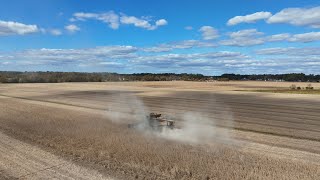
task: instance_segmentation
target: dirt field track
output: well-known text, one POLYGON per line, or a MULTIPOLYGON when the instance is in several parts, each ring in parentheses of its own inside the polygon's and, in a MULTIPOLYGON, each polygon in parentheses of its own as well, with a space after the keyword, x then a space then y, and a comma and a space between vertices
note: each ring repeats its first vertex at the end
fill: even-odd
MULTIPOLYGON (((246 92, 234 90, 251 90, 289 87, 292 83, 246 82, 141 82, 131 82, 129 83, 74 83, 52 84, 0 84, 0 158, 7 160, 0 162, 0 178, 17 178, 33 174, 28 178, 38 179, 55 176, 53 172, 44 170, 54 164, 47 164, 44 157, 46 153, 51 157, 63 162, 69 162, 74 167, 85 169, 85 174, 94 177, 112 177, 116 179, 304 179, 318 179, 320 175, 320 95, 310 95, 280 94, 246 92), (181 129, 174 134, 151 134, 126 128, 127 124, 141 120, 149 112, 159 112, 175 118, 181 129), (12 158, 14 143, 21 144, 28 149, 25 153, 18 153, 19 158, 12 158), (41 152, 41 158, 31 153, 33 148, 41 152), (28 163, 35 164, 27 169, 28 163)), ((60 177, 70 177, 75 171, 57 171, 60 177)), ((75 173, 84 180, 86 176, 75 173)), ((306 86, 305 82, 295 85, 306 86)), ((313 84, 318 89, 320 84, 313 84)))

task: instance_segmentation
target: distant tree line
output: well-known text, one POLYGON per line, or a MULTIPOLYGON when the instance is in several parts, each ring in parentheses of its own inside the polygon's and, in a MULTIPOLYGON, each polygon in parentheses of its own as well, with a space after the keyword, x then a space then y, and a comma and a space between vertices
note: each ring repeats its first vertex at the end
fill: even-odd
POLYGON ((320 78, 320 75, 316 75, 312 74, 308 75, 301 73, 291 73, 289 74, 261 74, 255 75, 257 74, 250 75, 230 74, 224 74, 215 78, 218 78, 232 80, 246 80, 265 81, 280 81, 299 82, 319 82, 320 78))
POLYGON ((205 76, 201 74, 190 74, 184 73, 180 74, 170 73, 141 73, 129 74, 107 73, 96 73, 74 72, 24 72, 4 71, 0 71, 0 83, 50 83, 73 82, 106 82, 129 81, 216 81, 243 80, 266 81, 288 81, 292 82, 296 81, 307 82, 319 82, 320 78, 320 75, 306 75, 302 73, 280 74, 269 74, 251 75, 229 74, 224 74, 220 76, 205 76))
POLYGON ((209 77, 205 76, 201 74, 180 74, 170 73, 154 74, 150 73, 128 74, 106 73, 95 73, 73 72, 22 72, 4 71, 0 71, 0 82, 3 83, 50 83, 73 82, 106 82, 129 81, 172 81, 176 80, 187 81, 203 81, 208 79, 209 77))

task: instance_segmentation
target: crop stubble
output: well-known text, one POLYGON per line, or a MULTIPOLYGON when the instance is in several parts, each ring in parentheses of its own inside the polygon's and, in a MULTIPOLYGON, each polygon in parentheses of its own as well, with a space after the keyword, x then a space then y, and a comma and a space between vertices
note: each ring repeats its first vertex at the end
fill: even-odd
POLYGON ((22 86, 20 90, 8 91, 8 87, 1 89, 0 115, 1 119, 0 126, 1 130, 16 137, 37 145, 62 156, 70 158, 76 161, 120 178, 155 178, 162 179, 189 178, 197 179, 202 178, 225 179, 314 179, 320 176, 319 156, 320 152, 320 137, 319 102, 301 98, 297 99, 291 97, 279 98, 271 98, 260 96, 255 93, 232 93, 196 91, 181 91, 177 89, 168 90, 145 88, 140 84, 132 87, 128 85, 120 86, 124 97, 128 94, 132 94, 143 102, 149 111, 157 111, 175 116, 191 111, 203 113, 206 118, 214 120, 217 127, 224 129, 230 134, 231 143, 223 143, 219 142, 192 144, 164 139, 125 128, 127 121, 116 123, 104 116, 110 106, 112 110, 127 111, 123 107, 126 103, 125 98, 119 99, 119 91, 104 89, 95 83, 99 88, 77 89, 74 83, 67 90, 59 89, 56 84, 51 92, 49 87, 27 91, 22 86), (232 122, 226 117, 225 113, 232 114, 232 122), (41 91, 45 93, 36 93, 41 91))

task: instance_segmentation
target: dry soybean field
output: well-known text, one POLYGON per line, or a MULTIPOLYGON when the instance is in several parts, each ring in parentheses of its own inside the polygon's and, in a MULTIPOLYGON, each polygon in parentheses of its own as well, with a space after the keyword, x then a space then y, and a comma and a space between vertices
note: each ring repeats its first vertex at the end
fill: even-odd
MULTIPOLYGON (((192 82, 172 81, 166 82, 72 83, 42 84, 0 84, 0 179, 48 179, 52 178, 65 179, 291 179, 320 179, 320 95, 296 94, 281 94, 262 92, 253 92, 251 90, 286 88, 292 83, 278 82, 192 82), (160 113, 174 119, 178 128, 171 131, 155 132, 128 128, 128 124, 143 121, 150 112, 160 113)), ((307 83, 294 83, 305 87, 307 83)), ((320 84, 313 84, 314 88, 319 88, 320 84)))

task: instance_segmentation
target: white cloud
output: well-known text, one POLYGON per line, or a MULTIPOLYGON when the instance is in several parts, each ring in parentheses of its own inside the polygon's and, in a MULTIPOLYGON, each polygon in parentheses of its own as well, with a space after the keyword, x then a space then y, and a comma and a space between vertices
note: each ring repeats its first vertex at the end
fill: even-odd
POLYGON ((257 12, 255 13, 243 16, 236 16, 230 19, 227 23, 227 25, 231 26, 236 25, 240 23, 253 23, 259 20, 262 20, 267 19, 273 15, 269 12, 257 12))
POLYGON ((229 35, 230 39, 222 40, 219 43, 226 46, 250 46, 263 44, 265 41, 263 37, 259 37, 265 33, 260 32, 255 29, 245 29, 247 30, 242 30, 235 32, 229 33, 229 35))
POLYGON ((48 49, 44 48, 42 49, 34 49, 16 52, 9 54, 4 58, 0 57, 0 61, 5 59, 15 61, 16 64, 21 65, 25 64, 30 65, 57 65, 62 67, 66 64, 72 64, 76 65, 83 64, 90 64, 95 63, 97 64, 101 62, 116 62, 120 60, 133 58, 136 56, 135 53, 138 49, 132 46, 106 46, 104 47, 100 47, 84 49, 48 49))
POLYGON ((147 18, 140 18, 133 16, 128 16, 124 14, 118 14, 112 11, 110 11, 106 13, 89 13, 79 12, 74 14, 73 16, 70 20, 71 22, 80 21, 84 21, 90 19, 101 21, 107 24, 110 28, 114 29, 118 29, 121 24, 125 24, 127 25, 131 24, 137 27, 138 27, 150 30, 154 30, 161 26, 167 25, 168 23, 165 19, 161 19, 157 20, 154 24, 151 24, 151 20, 147 18))
POLYGON ((275 63, 274 67, 276 67, 281 70, 281 73, 288 72, 292 73, 293 72, 300 72, 318 74, 318 70, 320 67, 320 56, 319 58, 320 52, 320 48, 318 47, 302 47, 304 48, 291 47, 285 48, 281 47, 277 47, 275 48, 269 48, 257 50, 254 52, 258 55, 262 55, 264 56, 261 56, 265 58, 261 59, 267 63, 269 62, 273 62, 275 63))
POLYGON ((168 24, 168 23, 165 19, 161 19, 156 21, 156 26, 163 26, 168 24))
POLYGON ((210 26, 202 26, 199 30, 202 34, 202 38, 205 40, 212 40, 218 38, 219 36, 218 30, 217 30, 214 28, 210 26))
POLYGON ((70 32, 73 33, 81 30, 80 29, 78 26, 77 26, 73 24, 72 24, 65 26, 65 29, 70 32))
POLYGON ((267 42, 278 42, 276 41, 294 42, 307 43, 311 42, 320 41, 320 32, 313 32, 298 34, 293 34, 285 33, 277 34, 266 36, 261 36, 265 34, 254 29, 249 29, 245 30, 241 30, 236 32, 228 33, 229 39, 221 40, 219 44, 227 46, 238 46, 242 47, 249 46, 259 45, 263 44, 267 42))
POLYGON ((242 30, 235 32, 230 33, 229 36, 232 38, 243 38, 257 36, 265 34, 256 30, 258 29, 244 29, 246 30, 242 30))
MULTIPOLYGON (((89 19, 99 19, 99 17, 102 17, 105 13, 101 14, 91 13, 78 12, 73 14, 74 18, 77 18, 74 20, 81 20, 83 21, 89 19)), ((114 12, 110 12, 108 13, 106 14, 111 14, 114 12)))
POLYGON ((119 72, 141 72, 145 72, 145 68, 150 72, 175 72, 179 73, 188 72, 210 74, 216 74, 229 72, 236 73, 277 73, 296 72, 317 73, 320 67, 319 48, 284 48, 262 49, 257 51, 254 57, 238 52, 224 51, 193 53, 139 53, 144 49, 131 46, 107 46, 84 49, 34 49, 22 51, 16 51, 0 54, 0 66, 9 68, 10 67, 36 70, 40 67, 52 68, 58 70, 65 70, 66 67, 78 68, 83 70, 90 71, 89 67, 101 70, 100 68, 110 68, 114 71, 119 72))
POLYGON ((208 47, 216 47, 216 45, 210 42, 206 42, 195 40, 186 40, 184 41, 176 42, 161 44, 157 46, 145 48, 141 49, 146 52, 167 52, 171 51, 175 49, 187 49, 191 48, 208 47))
POLYGON ((117 67, 126 67, 135 68, 143 66, 144 67, 158 68, 167 67, 171 68, 174 67, 190 67, 195 66, 199 67, 203 66, 223 66, 224 63, 231 63, 232 61, 243 60, 249 57, 237 52, 232 52, 226 51, 203 53, 181 54, 171 54, 173 53, 165 54, 140 54, 139 52, 141 48, 130 46, 106 46, 104 47, 100 47, 84 49, 36 49, 14 52, 0 56, 0 61, 7 62, 17 66, 30 66, 34 67, 43 65, 50 66, 58 66, 62 68, 68 65, 76 67, 96 66, 98 67, 102 65, 117 67))
POLYGON ((305 43, 309 42, 318 41, 320 40, 320 32, 308 32, 310 33, 297 34, 293 35, 289 40, 291 42, 301 42, 305 43))
POLYGON ((193 30, 193 27, 191 26, 187 26, 186 25, 185 30, 193 30))
POLYGON ((320 6, 316 6, 318 7, 308 8, 288 8, 284 9, 277 13, 273 15, 269 12, 258 12, 244 16, 237 16, 231 19, 226 24, 230 26, 235 25, 241 23, 253 23, 259 20, 264 20, 268 23, 270 24, 279 23, 284 23, 293 25, 298 26, 307 26, 315 28, 320 28, 320 6))
POLYGON ((39 32, 37 25, 28 25, 17 22, 7 21, 1 21, 0 19, 0 36, 18 35, 24 35, 39 32))
POLYGON ((113 29, 118 29, 120 24, 119 21, 119 15, 113 12, 114 11, 108 11, 110 12, 102 13, 86 13, 82 12, 74 13, 73 18, 71 18, 71 21, 78 21, 76 20, 84 21, 89 19, 93 19, 101 21, 107 24, 108 24, 109 27, 113 29))
POLYGON ((48 30, 49 33, 55 36, 59 36, 62 35, 62 31, 58 29, 52 29, 48 30))
POLYGON ((264 43, 265 41, 263 39, 259 38, 258 39, 252 38, 242 38, 240 39, 232 39, 224 40, 220 41, 221 46, 222 45, 229 46, 241 46, 239 47, 249 46, 260 45, 264 43))
POLYGON ((179 68, 201 68, 208 67, 217 68, 225 66, 226 63, 235 63, 239 61, 244 61, 250 57, 238 52, 222 51, 217 52, 200 53, 184 54, 178 54, 168 53, 170 54, 157 55, 139 56, 128 61, 132 64, 150 67, 169 68, 175 67, 179 68))
POLYGON ((147 20, 141 19, 138 18, 133 16, 129 16, 123 15, 122 17, 121 15, 120 22, 123 24, 132 24, 137 27, 144 28, 150 30, 152 30, 156 28, 156 27, 151 25, 147 20))
POLYGON ((279 47, 275 48, 268 48, 256 50, 255 53, 259 55, 280 55, 285 54, 292 49, 297 49, 295 48, 291 48, 293 47, 287 48, 282 48, 279 47))
POLYGON ((120 22, 123 24, 132 24, 137 27, 143 28, 149 30, 154 30, 158 28, 159 26, 163 26, 168 24, 168 22, 164 19, 157 20, 155 23, 155 25, 153 25, 148 21, 150 20, 134 17, 136 16, 128 16, 123 14, 120 18, 120 22))
POLYGON ((277 34, 266 37, 266 41, 272 42, 279 41, 283 41, 287 40, 292 36, 288 33, 284 33, 280 34, 277 34))
POLYGON ((310 56, 319 56, 320 54, 320 48, 318 47, 307 47, 301 48, 291 47, 285 48, 279 47, 275 47, 277 48, 269 48, 257 50, 254 52, 259 55, 279 55, 296 56, 303 56, 301 57, 310 56))
POLYGON ((320 7, 318 6, 319 7, 309 8, 290 8, 284 9, 281 11, 270 17, 267 21, 269 23, 286 23, 298 26, 309 26, 315 28, 320 28, 320 7))

